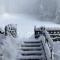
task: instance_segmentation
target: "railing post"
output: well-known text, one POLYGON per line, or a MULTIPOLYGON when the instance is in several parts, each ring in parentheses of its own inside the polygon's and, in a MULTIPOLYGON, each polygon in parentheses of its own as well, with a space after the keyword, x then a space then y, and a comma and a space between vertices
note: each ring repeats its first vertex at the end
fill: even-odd
POLYGON ((51 50, 51 60, 52 58, 52 48, 51 50))

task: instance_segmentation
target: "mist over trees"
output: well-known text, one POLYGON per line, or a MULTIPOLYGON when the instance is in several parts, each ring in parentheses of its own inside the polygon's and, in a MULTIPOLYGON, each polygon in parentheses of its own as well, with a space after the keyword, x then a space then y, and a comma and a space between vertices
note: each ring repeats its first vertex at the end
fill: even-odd
POLYGON ((59 20, 60 20, 60 1, 58 0, 0 0, 0 13, 6 13, 4 12, 11 13, 16 14, 14 13, 22 14, 26 14, 35 15, 43 19, 43 21, 46 17, 47 19, 46 20, 50 19, 51 21, 52 19, 56 21, 59 20))

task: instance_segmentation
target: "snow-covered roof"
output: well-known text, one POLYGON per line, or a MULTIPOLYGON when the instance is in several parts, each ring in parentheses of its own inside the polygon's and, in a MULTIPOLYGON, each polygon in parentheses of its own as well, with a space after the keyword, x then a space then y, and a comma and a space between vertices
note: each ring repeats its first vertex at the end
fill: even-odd
POLYGON ((60 30, 60 27, 52 27, 50 28, 45 28, 48 30, 60 30))
MULTIPOLYGON (((56 31, 60 30, 60 27, 46 27, 42 26, 47 30, 58 30, 56 31)), ((42 30, 41 29, 41 27, 35 29, 38 31, 42 30)))

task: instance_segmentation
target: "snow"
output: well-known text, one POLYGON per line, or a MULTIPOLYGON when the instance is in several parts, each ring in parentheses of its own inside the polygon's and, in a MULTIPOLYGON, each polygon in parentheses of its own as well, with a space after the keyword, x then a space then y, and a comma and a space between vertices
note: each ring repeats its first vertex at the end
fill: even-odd
MULTIPOLYGON (((33 17, 28 15, 23 15, 23 14, 16 14, 16 15, 13 15, 13 14, 6 14, 6 13, 2 15, 0 15, 0 25, 2 27, 2 30, 5 27, 5 25, 13 23, 12 24, 17 24, 17 29, 18 29, 18 38, 15 39, 10 36, 4 37, 4 39, 2 40, 3 43, 4 43, 4 45, 2 45, 4 49, 1 50, 4 51, 4 55, 6 58, 4 58, 4 60, 9 60, 10 57, 10 60, 15 60, 16 59, 16 53, 17 53, 18 49, 20 47, 20 45, 23 42, 23 40, 25 40, 25 38, 29 38, 34 33, 33 31, 34 31, 34 27, 36 25, 38 27, 42 26, 42 25, 46 27, 52 27, 53 28, 53 27, 57 27, 60 28, 60 25, 59 24, 56 24, 52 22, 44 22, 44 21, 41 21, 35 17, 33 16, 33 17), (8 57, 8 54, 9 54, 9 57, 8 57), (5 40, 3 41, 3 40, 5 40), (7 48, 7 47, 9 47, 7 48), (16 47, 18 47, 16 48, 16 47), (10 37, 11 37, 11 38, 10 37)), ((59 43, 56 44, 56 43, 54 43, 54 47, 56 51, 53 51, 57 53, 54 53, 54 55, 56 58, 59 58, 59 55, 60 55, 59 53, 60 53, 59 48, 58 48, 59 46, 58 45, 59 45, 59 43), (57 47, 58 49, 56 49, 57 47), (57 50, 58 52, 56 52, 57 50), (57 46, 58 46, 58 47, 57 46)), ((1 38, 2 39, 2 38, 1 38)))
POLYGON ((58 42, 54 42, 54 54, 55 60, 60 60, 60 41, 56 41, 58 42))
POLYGON ((48 60, 50 60, 51 55, 49 47, 47 43, 45 43, 45 37, 43 35, 38 39, 41 39, 42 40, 45 51, 47 59, 48 60))
POLYGON ((47 38, 49 45, 50 43, 50 47, 53 51, 53 41, 50 37, 49 33, 46 31, 45 30, 46 40, 47 38))
POLYGON ((4 26, 3 27, 6 25, 11 23, 12 24, 17 24, 18 33, 20 37, 29 37, 33 34, 34 26, 36 25, 38 27, 43 26, 41 25, 48 27, 48 26, 51 27, 60 27, 60 25, 58 24, 53 23, 51 22, 41 21, 37 18, 34 16, 27 15, 21 14, 15 14, 17 15, 10 14, 4 13, 6 14, 2 14, 2 17, 0 14, 0 26, 4 26), (31 32, 32 32, 32 33, 31 34, 31 32))
MULTIPOLYGON (((16 48, 17 47, 15 39, 14 40, 12 36, 7 36, 5 38, 2 39, 2 38, 0 39, 1 41, 0 41, 0 49, 3 49, 1 50, 2 52, 0 52, 0 53, 2 53, 2 57, 1 57, 2 60, 16 60, 16 49, 18 49, 16 48), (1 44, 2 43, 2 44, 1 44)), ((0 36, 1 37, 1 36, 0 36)))

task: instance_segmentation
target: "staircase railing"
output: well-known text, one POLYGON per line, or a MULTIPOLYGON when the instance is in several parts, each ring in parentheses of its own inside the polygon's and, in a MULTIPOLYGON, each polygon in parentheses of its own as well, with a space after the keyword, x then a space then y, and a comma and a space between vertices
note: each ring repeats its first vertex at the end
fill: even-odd
MULTIPOLYGON (((35 26, 34 30, 35 34, 35 38, 38 39, 42 34, 45 38, 45 45, 46 44, 47 44, 50 51, 50 57, 51 55, 50 59, 53 60, 53 56, 52 58, 53 54, 52 53, 53 49, 51 47, 52 45, 48 43, 50 43, 49 40, 51 39, 53 41, 48 32, 49 37, 48 35, 47 37, 45 32, 44 34, 43 31, 46 29, 42 27, 43 28, 36 28, 35 26), (46 37, 50 38, 48 40, 46 37)), ((49 53, 46 53, 45 47, 44 49, 45 51, 45 55, 49 53)), ((44 48, 44 44, 43 46, 44 48)), ((43 42, 42 41, 42 43, 43 43, 43 42)), ((47 57, 47 56, 46 55, 46 57, 47 57)))

